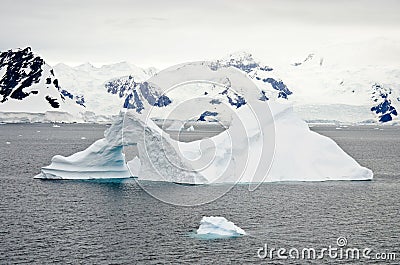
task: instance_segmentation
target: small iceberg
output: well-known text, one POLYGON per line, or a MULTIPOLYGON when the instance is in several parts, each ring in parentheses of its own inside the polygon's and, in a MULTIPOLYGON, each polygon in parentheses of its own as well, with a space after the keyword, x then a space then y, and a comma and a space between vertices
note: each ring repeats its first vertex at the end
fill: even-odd
POLYGON ((247 234, 243 229, 242 229, 234 224, 235 223, 228 221, 225 217, 209 216, 211 217, 204 216, 201 221, 199 227, 196 232, 196 237, 202 239, 209 239, 230 238, 239 237, 247 234))
POLYGON ((194 127, 192 126, 194 125, 190 126, 191 127, 187 128, 187 132, 188 131, 192 132, 195 131, 194 127))
POLYGON ((60 126, 56 124, 52 124, 54 125, 51 127, 56 128, 60 128, 60 126))

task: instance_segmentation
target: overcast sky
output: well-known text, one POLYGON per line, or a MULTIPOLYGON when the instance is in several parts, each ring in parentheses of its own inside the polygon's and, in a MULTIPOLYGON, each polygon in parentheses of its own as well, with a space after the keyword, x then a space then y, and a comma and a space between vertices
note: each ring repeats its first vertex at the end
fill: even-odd
POLYGON ((0 21, 2 36, 0 40, 0 50, 29 46, 39 53, 50 63, 63 62, 71 64, 90 61, 96 64, 124 61, 128 61, 140 66, 153 66, 162 67, 181 62, 217 58, 232 52, 245 50, 253 53, 259 58, 266 61, 309 52, 321 46, 333 43, 357 41, 380 37, 395 39, 400 37, 400 0, 278 0, 274 1, 204 0, 195 1, 185 0, 147 0, 143 1, 127 0, 0 0, 0 21))

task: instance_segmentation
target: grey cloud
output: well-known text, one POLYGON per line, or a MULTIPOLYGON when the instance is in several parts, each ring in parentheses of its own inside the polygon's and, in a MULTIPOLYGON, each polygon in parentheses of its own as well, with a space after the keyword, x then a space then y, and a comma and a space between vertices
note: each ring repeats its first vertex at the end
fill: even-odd
POLYGON ((95 62, 111 62, 126 60, 139 64, 165 64, 194 59, 204 59, 238 50, 248 50, 266 56, 283 55, 298 51, 306 52, 329 41, 352 40, 380 37, 395 38, 400 35, 400 1, 392 0, 339 0, 335 1, 321 0, 278 0, 274 1, 214 0, 193 1, 189 0, 150 0, 146 1, 124 0, 107 1, 103 0, 2 0, 0 12, 0 25, 2 25, 2 38, 0 38, 0 50, 30 45, 51 61, 78 62, 90 61, 95 62))

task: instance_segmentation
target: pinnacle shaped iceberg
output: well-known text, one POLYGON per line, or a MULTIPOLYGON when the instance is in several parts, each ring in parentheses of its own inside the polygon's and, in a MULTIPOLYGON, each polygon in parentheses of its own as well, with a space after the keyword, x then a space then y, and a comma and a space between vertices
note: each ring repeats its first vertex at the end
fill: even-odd
MULTIPOLYGON (((144 122, 131 113, 121 114, 115 122, 105 133, 105 138, 97 141, 85 150, 68 157, 56 156, 52 159, 51 165, 42 168, 42 172, 36 178, 74 179, 121 178, 130 177, 132 171, 141 180, 162 181, 192 184, 234 183, 252 183, 282 181, 315 181, 338 180, 370 180, 373 176, 372 171, 361 166, 332 140, 309 130, 307 124, 295 116, 291 107, 273 108, 273 120, 263 121, 262 126, 264 132, 258 130, 250 124, 247 132, 248 138, 237 138, 233 146, 230 141, 240 126, 239 120, 235 119, 227 130, 211 138, 186 143, 177 141, 171 138, 150 120, 144 122), (139 164, 136 158, 133 168, 128 165, 123 152, 124 146, 136 145, 138 149, 139 164), (273 159, 269 165, 267 159, 263 159, 261 147, 275 145, 273 159), (214 157, 206 168, 200 168, 194 158, 199 156, 214 157), (271 130, 271 125, 276 130, 275 143, 271 143, 267 132, 271 130), (264 163, 266 171, 258 172, 259 165, 264 163), (206 143, 211 140, 216 148, 209 148, 206 143)), ((247 113, 243 112, 243 117, 248 117, 247 113)))

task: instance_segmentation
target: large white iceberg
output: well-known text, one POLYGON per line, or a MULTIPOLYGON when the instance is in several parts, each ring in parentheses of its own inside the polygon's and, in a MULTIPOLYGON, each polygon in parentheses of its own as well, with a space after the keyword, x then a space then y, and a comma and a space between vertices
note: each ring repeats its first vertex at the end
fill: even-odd
POLYGON ((290 106, 283 107, 273 109, 273 120, 262 120, 262 128, 274 126, 276 133, 273 141, 269 139, 269 135, 248 126, 247 138, 235 138, 236 142, 232 144, 231 140, 236 130, 238 119, 234 119, 230 127, 221 133, 211 138, 186 143, 177 141, 172 139, 149 119, 146 123, 134 115, 129 113, 121 114, 114 124, 105 133, 105 138, 97 141, 85 150, 68 157, 57 156, 53 157, 51 165, 42 168, 41 174, 35 177, 40 178, 73 179, 126 178, 131 176, 133 171, 136 177, 142 180, 163 181, 194 184, 203 184, 241 182, 307 181, 346 180, 368 180, 373 178, 372 171, 359 165, 354 159, 347 154, 331 139, 311 131, 305 123, 294 115, 290 106), (271 164, 266 165, 264 172, 257 172, 258 164, 270 162, 262 160, 263 147, 274 147, 271 164), (132 162, 126 161, 123 151, 125 146, 136 145, 138 150, 138 157, 132 162), (205 167, 198 167, 199 160, 194 159, 199 156, 214 157, 205 167), (209 142, 213 142, 214 148, 209 148, 209 142))
POLYGON ((209 216, 211 217, 204 216, 201 221, 199 227, 195 233, 202 238, 219 238, 236 237, 246 235, 246 232, 242 229, 234 224, 234 223, 227 220, 227 219, 223 217, 209 216))

